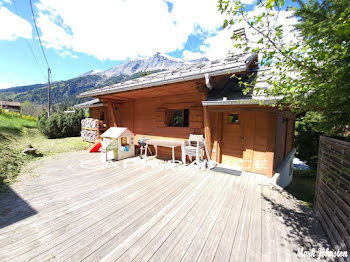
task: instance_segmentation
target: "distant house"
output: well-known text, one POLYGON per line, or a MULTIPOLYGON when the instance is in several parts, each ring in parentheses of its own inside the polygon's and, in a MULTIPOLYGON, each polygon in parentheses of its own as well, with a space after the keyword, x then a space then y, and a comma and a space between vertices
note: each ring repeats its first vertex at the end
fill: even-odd
POLYGON ((20 112, 21 110, 21 103, 17 102, 8 101, 0 100, 0 109, 8 110, 11 111, 16 112, 20 112))
MULTIPOLYGON (((287 109, 282 110, 269 106, 276 103, 277 98, 264 96, 261 92, 264 88, 269 88, 266 79, 270 71, 259 69, 257 62, 257 55, 240 54, 223 59, 190 65, 180 69, 165 71, 117 84, 81 93, 79 97, 92 97, 97 98, 87 105, 90 109, 90 116, 105 121, 109 127, 114 126, 127 127, 136 134, 136 138, 147 137, 154 139, 182 140, 188 139, 190 134, 204 134, 211 158, 222 165, 240 168, 244 171, 258 173, 271 177, 285 167, 290 167, 290 162, 295 151, 293 146, 295 117, 292 112, 287 109), (243 93, 240 81, 248 82, 255 86, 247 95, 243 93), (232 77, 233 73, 241 79, 232 77)), ((158 155, 171 156, 171 151, 167 148, 162 148, 158 151, 158 155)), ((181 150, 177 147, 176 158, 181 159, 181 150)))

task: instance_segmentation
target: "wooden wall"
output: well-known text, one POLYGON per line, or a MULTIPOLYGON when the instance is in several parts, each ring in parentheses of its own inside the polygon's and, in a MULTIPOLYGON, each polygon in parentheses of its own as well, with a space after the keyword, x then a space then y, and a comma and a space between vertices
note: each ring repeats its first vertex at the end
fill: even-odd
MULTIPOLYGON (((210 124, 211 142, 210 146, 212 150, 211 158, 220 163, 241 167, 246 171, 254 172, 272 176, 276 167, 282 162, 293 146, 294 120, 282 125, 284 115, 277 110, 267 107, 253 106, 224 106, 208 108, 208 117, 210 124), (229 123, 228 118, 230 113, 239 114, 239 123, 229 123)), ((117 108, 115 112, 118 125, 130 128, 136 135, 136 139, 144 136, 153 139, 173 139, 181 140, 188 139, 190 134, 204 134, 204 116, 202 104, 203 97, 196 92, 188 93, 156 97, 149 97, 141 99, 129 99, 113 103, 113 108, 117 108), (189 127, 168 127, 166 123, 166 109, 189 109, 189 127)), ((167 148, 159 148, 159 155, 171 159, 171 150, 167 148)), ((181 160, 181 149, 176 148, 176 158, 181 160)), ((111 113, 107 109, 106 117, 111 113)))
MULTIPOLYGON (((184 139, 188 139, 190 134, 203 134, 203 112, 201 104, 201 97, 196 93, 187 93, 185 94, 173 95, 133 100, 129 100, 117 105, 116 115, 119 126, 128 127, 136 134, 136 140, 144 136, 154 139, 177 139, 183 141, 184 139), (166 109, 189 109, 189 127, 167 127, 165 116, 166 109)), ((159 147, 159 155, 166 159, 171 157, 171 150, 168 148, 163 148, 159 147)), ((176 148, 175 153, 177 159, 181 159, 181 152, 180 148, 176 148)), ((150 149, 154 152, 153 148, 150 149)))
POLYGON ((286 114, 282 112, 278 112, 277 114, 276 131, 275 145, 274 168, 278 168, 290 151, 293 149, 294 145, 294 130, 295 120, 293 116, 289 114, 286 115, 286 114))
MULTIPOLYGON (((213 149, 212 158, 217 161, 221 158, 223 164, 239 167, 246 171, 264 174, 271 177, 274 173, 275 169, 275 163, 276 137, 281 137, 285 138, 285 132, 283 135, 283 130, 277 130, 277 126, 279 111, 274 109, 255 106, 248 106, 244 107, 240 106, 220 106, 211 108, 211 127, 213 135, 212 141, 213 149), (239 123, 229 123, 228 118, 229 114, 239 114, 239 123), (221 116, 222 120, 217 120, 221 116)), ((279 162, 284 160, 284 143, 283 148, 279 146, 278 150, 282 150, 283 154, 279 154, 280 157, 279 162)), ((289 128, 290 134, 294 131, 294 123, 292 120, 289 128)), ((292 141, 293 137, 288 135, 291 143, 285 147, 293 147, 292 141)))
POLYGON ((264 174, 271 177, 274 173, 274 169, 273 165, 275 144, 276 128, 276 115, 274 112, 254 111, 249 111, 244 114, 245 118, 244 135, 244 158, 243 156, 244 163, 243 168, 247 171, 259 173, 264 174))
MULTIPOLYGON (((334 249, 339 249, 343 251, 350 251, 350 143, 336 139, 323 136, 321 136, 319 146, 319 155, 315 197, 315 211, 332 244, 334 249)), ((350 261, 350 256, 343 260, 350 261)))

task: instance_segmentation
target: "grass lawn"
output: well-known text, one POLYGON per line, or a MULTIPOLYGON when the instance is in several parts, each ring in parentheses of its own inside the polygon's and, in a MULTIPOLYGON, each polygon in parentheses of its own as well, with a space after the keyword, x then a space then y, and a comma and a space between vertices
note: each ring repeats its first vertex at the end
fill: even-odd
POLYGON ((298 199, 304 201, 307 206, 311 208, 313 207, 313 203, 315 190, 316 180, 316 171, 311 169, 309 170, 297 170, 295 169, 293 173, 293 179, 291 183, 286 189, 291 194, 298 199))
POLYGON ((83 142, 80 137, 74 137, 55 139, 49 139, 42 135, 40 133, 36 126, 36 120, 26 117, 2 113, 0 116, 0 179, 0 191, 4 191, 6 189, 7 185, 15 181, 17 176, 25 165, 30 162, 45 157, 60 153, 72 151, 85 150, 91 147, 91 143, 83 142), (36 148, 37 148, 38 156, 32 156, 22 153, 24 149, 28 147, 29 144, 36 148))

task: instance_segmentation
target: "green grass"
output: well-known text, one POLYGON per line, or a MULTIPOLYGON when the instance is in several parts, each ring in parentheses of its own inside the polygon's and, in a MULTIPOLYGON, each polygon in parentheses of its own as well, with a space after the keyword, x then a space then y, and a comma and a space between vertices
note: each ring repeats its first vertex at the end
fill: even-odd
POLYGON ((1 112, 0 117, 0 192, 6 190, 7 186, 15 181, 24 166, 31 162, 48 156, 71 151, 85 150, 91 147, 91 143, 83 142, 80 137, 74 137, 55 139, 49 139, 42 135, 37 128, 35 119, 17 114, 1 112), (36 148, 37 148, 38 156, 33 156, 24 154, 23 151, 29 144, 36 148))
POLYGON ((7 114, 3 112, 1 113, 0 114, 0 132, 4 132, 6 133, 19 135, 23 128, 36 128, 36 121, 33 119, 27 119, 17 116, 13 114, 7 114))
POLYGON ((303 201, 308 207, 312 208, 313 206, 314 197, 316 181, 316 170, 311 169, 307 170, 301 170, 295 169, 293 172, 293 179, 291 183, 286 189, 291 194, 298 199, 303 201))

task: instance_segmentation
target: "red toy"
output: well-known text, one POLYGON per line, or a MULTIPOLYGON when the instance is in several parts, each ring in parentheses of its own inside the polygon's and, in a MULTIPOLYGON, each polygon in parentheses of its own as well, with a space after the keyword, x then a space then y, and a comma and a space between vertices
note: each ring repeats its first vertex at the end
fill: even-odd
POLYGON ((97 152, 101 152, 99 150, 101 147, 101 143, 97 143, 90 151, 90 153, 97 152))

